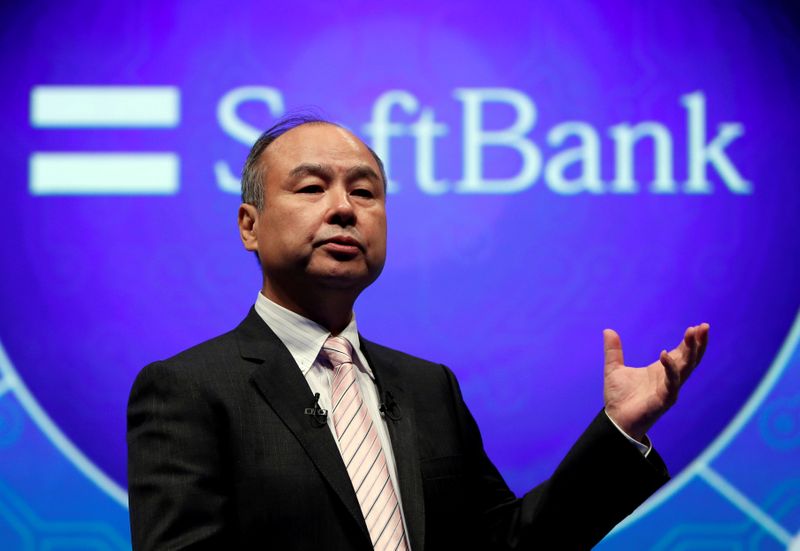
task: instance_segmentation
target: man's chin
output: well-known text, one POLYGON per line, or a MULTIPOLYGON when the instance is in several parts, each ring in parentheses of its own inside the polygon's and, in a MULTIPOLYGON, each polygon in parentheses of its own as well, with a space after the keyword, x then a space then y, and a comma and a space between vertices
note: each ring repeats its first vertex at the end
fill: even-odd
POLYGON ((304 278, 311 284, 325 288, 343 290, 352 290, 358 293, 375 281, 382 271, 383 264, 375 265, 366 262, 366 257, 361 256, 347 261, 338 260, 330 257, 326 258, 314 258, 304 267, 304 278))
POLYGON ((366 270, 362 269, 347 269, 347 266, 336 266, 335 269, 331 269, 307 272, 309 278, 316 282, 321 286, 326 288, 344 290, 351 290, 359 292, 371 284, 376 279, 378 274, 373 274, 366 270))
POLYGON ((359 292, 368 286, 375 279, 362 275, 340 274, 323 274, 314 278, 323 286, 331 289, 350 290, 359 292))

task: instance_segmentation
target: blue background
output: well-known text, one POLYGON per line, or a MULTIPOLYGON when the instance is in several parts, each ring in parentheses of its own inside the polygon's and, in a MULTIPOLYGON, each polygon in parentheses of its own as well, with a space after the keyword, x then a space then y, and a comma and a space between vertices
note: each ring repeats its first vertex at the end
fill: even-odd
MULTIPOLYGON (((367 128, 376 99, 392 89, 411 93, 420 104, 411 114, 395 107, 391 121, 409 127, 427 107, 449 131, 435 143, 436 177, 447 182, 444 193, 427 194, 416 179, 414 139, 406 135, 390 141, 389 256, 385 272, 355 307, 365 337, 452 366, 484 434, 488 452, 518 494, 545 478, 602 404, 602 328, 613 327, 622 335, 628 365, 645 365, 676 344, 685 326, 707 320, 712 325, 710 350, 675 407, 650 434, 677 479, 601 545, 609 549, 784 548, 800 529, 800 368, 796 319, 800 300, 800 195, 797 147, 799 42, 797 14, 773 2, 693 3, 477 3, 436 6, 414 1, 397 8, 353 1, 341 3, 156 3, 32 3, 1 7, 0 64, 7 76, 0 92, 3 164, 0 295, 0 541, 9 549, 115 549, 129 546, 125 497, 125 403, 132 380, 142 366, 234 327, 254 301, 261 279, 252 256, 242 251, 235 229, 236 195, 220 190, 214 164, 224 161, 236 175, 249 148, 225 132, 216 112, 222 97, 243 85, 278 89, 288 110, 315 105, 371 142, 367 128), (541 152, 543 169, 529 187, 514 193, 466 194, 462 188, 464 111, 457 89, 513 88, 536 106, 536 122, 526 136, 541 152), (180 188, 167 196, 33 195, 29 188, 29 158, 34 152, 175 152, 180 158, 180 188), (30 90, 41 85, 170 85, 180 90, 180 124, 160 129, 33 128, 30 117, 30 90), (708 193, 687 193, 687 110, 680 98, 703 93, 707 143, 724 123, 740 123, 745 131, 724 152, 751 188, 738 192, 708 163, 708 193), (615 159, 611 126, 656 121, 671 132, 675 193, 653 193, 653 146, 647 138, 635 147, 637 193, 614 193, 615 159), (576 135, 555 146, 547 141, 551 129, 573 120, 588 124, 598 136, 601 190, 568 194, 556 192, 544 175, 549 161, 580 142, 576 135)), ((519 154, 506 146, 482 151, 486 178, 509 178, 521 169, 519 154)), ((498 130, 511 126, 518 114, 508 103, 485 106, 484 128, 498 130)), ((241 104, 237 116, 254 128, 266 128, 275 119, 261 102, 241 104)), ((575 164, 564 174, 579 180, 584 172, 575 164)))

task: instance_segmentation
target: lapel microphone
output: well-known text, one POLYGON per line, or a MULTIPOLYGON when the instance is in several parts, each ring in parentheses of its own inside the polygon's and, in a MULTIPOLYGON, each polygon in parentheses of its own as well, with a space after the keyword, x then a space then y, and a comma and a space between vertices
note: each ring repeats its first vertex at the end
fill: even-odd
POLYGON ((381 415, 393 421, 399 421, 402 417, 402 411, 400 407, 396 402, 391 392, 387 391, 384 394, 383 399, 379 406, 379 410, 381 415))
POLYGON ((311 417, 312 425, 318 428, 326 426, 327 422, 327 410, 323 409, 319 406, 320 393, 314 393, 314 400, 311 406, 304 409, 304 414, 311 417))

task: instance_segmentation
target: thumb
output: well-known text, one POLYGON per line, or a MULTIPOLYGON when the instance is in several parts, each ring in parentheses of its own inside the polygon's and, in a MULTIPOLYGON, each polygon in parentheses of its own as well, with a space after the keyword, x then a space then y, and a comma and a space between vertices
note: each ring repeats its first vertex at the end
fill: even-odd
POLYGON ((618 368, 624 366, 624 362, 621 339, 614 329, 605 329, 603 332, 604 354, 605 366, 605 373, 608 373, 618 368))

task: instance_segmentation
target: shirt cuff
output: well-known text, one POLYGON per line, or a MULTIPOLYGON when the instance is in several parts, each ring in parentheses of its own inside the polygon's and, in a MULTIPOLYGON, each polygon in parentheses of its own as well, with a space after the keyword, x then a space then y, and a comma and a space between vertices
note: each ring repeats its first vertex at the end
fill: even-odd
POLYGON ((620 433, 630 442, 637 448, 644 457, 648 456, 653 447, 650 439, 645 433, 644 437, 646 444, 638 441, 631 437, 616 424, 613 419, 609 416, 605 410, 604 411, 609 420, 620 433))

